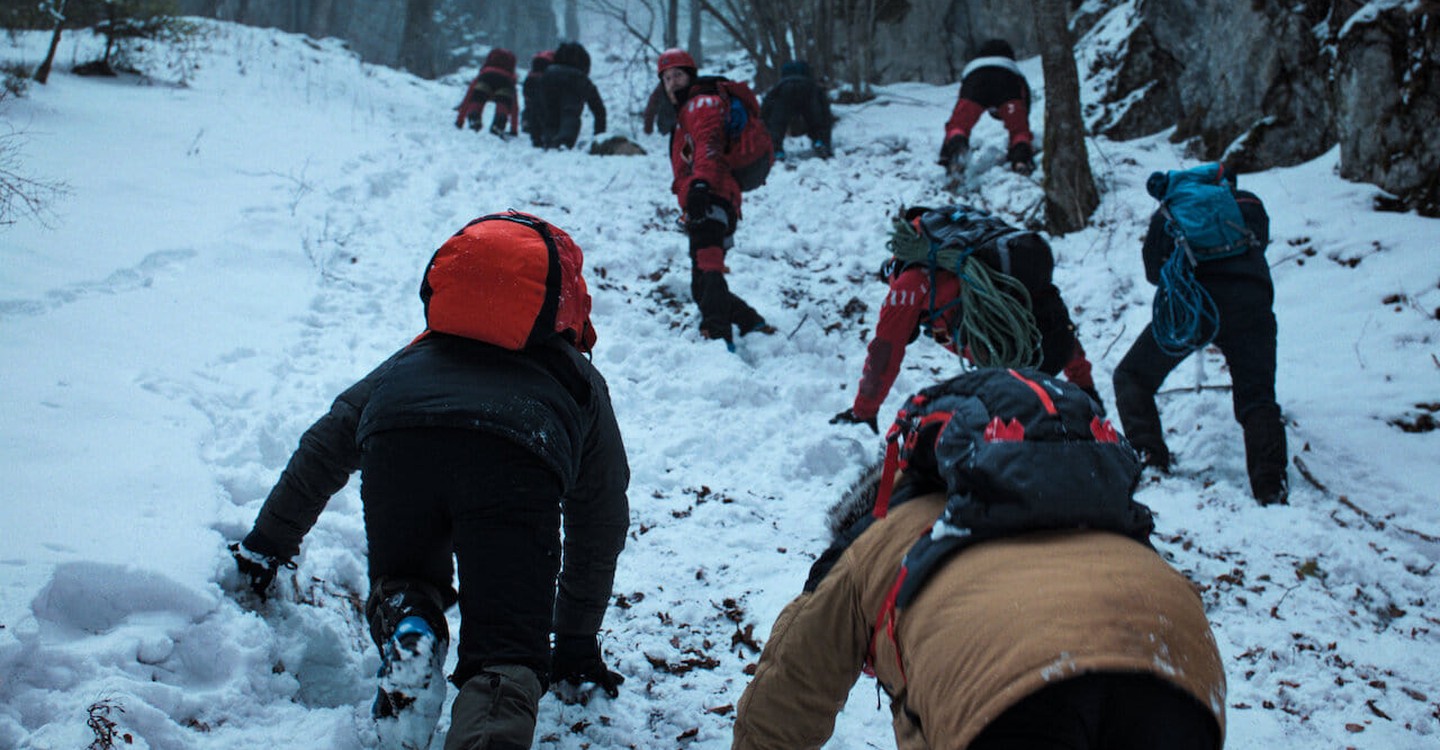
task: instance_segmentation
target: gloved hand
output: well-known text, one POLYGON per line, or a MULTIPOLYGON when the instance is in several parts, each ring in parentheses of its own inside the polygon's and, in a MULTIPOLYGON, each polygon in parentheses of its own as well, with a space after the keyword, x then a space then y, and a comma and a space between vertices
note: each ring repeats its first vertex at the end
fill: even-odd
POLYGON ((939 165, 948 167, 953 157, 967 149, 968 149, 968 138, 961 135, 955 135, 947 139, 942 146, 938 160, 939 165))
POLYGON ((263 601, 267 599, 269 587, 281 567, 294 567, 294 563, 289 560, 255 551, 247 543, 231 543, 228 548, 235 560, 237 568, 249 586, 263 601))
POLYGON ((705 220, 713 201, 709 183, 703 180, 698 180, 691 183, 687 193, 685 203, 687 220, 691 225, 705 220))
POLYGON ((618 697, 618 687, 625 682, 624 676, 608 669, 603 660, 596 636, 561 635, 557 633, 552 654, 551 683, 565 682, 575 687, 587 682, 595 683, 611 698, 618 697))
POLYGON ((876 417, 862 418, 855 415, 853 409, 847 409, 837 414, 829 420, 829 424, 862 424, 866 425, 871 429, 873 433, 878 434, 878 426, 876 417))

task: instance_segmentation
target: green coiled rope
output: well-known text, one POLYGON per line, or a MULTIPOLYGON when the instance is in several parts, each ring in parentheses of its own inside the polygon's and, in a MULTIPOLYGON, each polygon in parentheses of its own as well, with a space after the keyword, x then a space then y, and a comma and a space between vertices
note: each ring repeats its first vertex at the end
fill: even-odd
POLYGON ((954 329, 948 333, 958 342, 957 351, 962 353, 967 349, 974 364, 989 367, 1034 367, 1042 361, 1041 335, 1032 310, 1032 301, 1028 291, 1016 278, 989 267, 973 255, 974 248, 945 247, 939 249, 902 219, 896 218, 887 247, 902 265, 924 263, 931 272, 930 303, 926 325, 932 327, 952 305, 960 305, 960 313, 954 329), (939 267, 954 272, 960 279, 960 295, 954 302, 936 309, 934 273, 939 267))

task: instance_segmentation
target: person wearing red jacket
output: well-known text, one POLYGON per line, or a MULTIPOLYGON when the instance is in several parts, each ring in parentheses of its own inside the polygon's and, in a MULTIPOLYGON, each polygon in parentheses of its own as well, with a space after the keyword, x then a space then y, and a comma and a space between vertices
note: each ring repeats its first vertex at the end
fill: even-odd
POLYGON ((495 48, 490 51, 480 72, 471 83, 458 109, 455 127, 462 128, 468 123, 473 130, 480 130, 483 120, 483 112, 486 104, 493 101, 496 107, 490 132, 503 138, 506 134, 506 124, 508 120, 508 135, 513 136, 518 133, 518 111, 516 91, 517 79, 515 71, 516 61, 514 53, 504 48, 495 48))
MULTIPOLYGON (((908 344, 918 339, 922 327, 928 328, 933 338, 947 349, 972 360, 968 349, 952 335, 963 313, 960 300, 963 280, 956 274, 943 268, 932 269, 922 263, 902 264, 893 259, 885 266, 889 289, 881 308, 852 406, 831 418, 830 424, 863 423, 878 433, 877 415, 898 376, 908 344)), ((957 224, 966 235, 965 245, 975 247, 975 257, 992 269, 1014 277, 1026 290, 1040 336, 1041 361, 1037 368, 1048 375, 1063 372, 1067 380, 1081 388, 1104 409, 1093 380, 1092 366, 1078 339, 1067 306, 1053 281, 1054 257, 1049 244, 1037 233, 1020 230, 978 209, 966 206, 938 209, 910 208, 902 224, 908 227, 920 217, 959 208, 957 224)))
POLYGON ((677 124, 671 135, 670 155, 673 172, 672 190, 682 208, 692 266, 691 293, 701 312, 700 334, 706 339, 721 339, 733 350, 733 332, 737 327, 741 336, 754 332, 773 334, 776 329, 739 296, 731 292, 725 279, 725 256, 741 215, 741 188, 733 176, 725 153, 728 142, 726 123, 730 111, 714 77, 699 77, 694 59, 683 49, 674 48, 663 51, 658 60, 658 73, 667 95, 677 110, 677 124))

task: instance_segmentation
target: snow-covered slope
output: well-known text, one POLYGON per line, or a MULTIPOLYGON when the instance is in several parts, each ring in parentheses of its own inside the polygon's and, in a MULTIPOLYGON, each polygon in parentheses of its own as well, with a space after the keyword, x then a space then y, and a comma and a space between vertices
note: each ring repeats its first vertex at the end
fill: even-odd
MULTIPOLYGON (((355 609, 366 589, 358 480, 335 497, 269 605, 238 598, 225 542, 243 535, 302 432, 343 388, 420 330, 419 275, 432 250, 470 217, 510 207, 535 212, 569 231, 584 248, 600 338, 594 361, 608 378, 633 467, 631 532, 603 639, 626 681, 619 698, 575 706, 543 701, 537 748, 722 748, 757 645, 824 545, 823 510, 882 446, 865 428, 825 423, 850 402, 884 287, 876 281, 889 215, 899 203, 949 203, 932 162, 956 88, 897 83, 865 105, 837 107, 836 158, 788 162, 746 200, 729 282, 781 329, 777 336, 743 342, 739 357, 700 339, 662 138, 636 135, 651 71, 594 56, 613 125, 651 151, 635 158, 545 152, 450 126, 465 81, 429 82, 359 63, 337 46, 265 30, 209 23, 189 83, 75 78, 64 64, 95 52, 95 39, 67 35, 51 83, 0 104, 30 176, 69 184, 49 228, 27 221, 0 231, 0 748, 76 748, 96 739, 86 720, 100 715, 137 748, 350 748, 374 742, 366 721, 378 659, 355 609)), ((1440 622, 1435 561, 1440 552, 1440 432, 1405 431, 1440 409, 1439 221, 1371 211, 1372 187, 1339 181, 1334 153, 1308 164, 1241 177, 1270 207, 1280 335, 1279 395, 1290 422, 1292 505, 1262 510, 1249 497, 1222 357, 1209 351, 1173 374, 1162 402, 1178 472, 1143 483, 1139 498, 1159 513, 1158 547, 1200 585, 1229 671, 1230 748, 1431 748, 1440 729, 1440 622)), ((1178 148, 1161 137, 1123 143, 1092 139, 1091 161, 1106 194, 1091 229, 1054 240, 1058 279, 1108 400, 1110 373, 1149 316, 1138 241, 1153 203, 1142 188, 1149 171, 1185 165, 1178 148)), ((1039 184, 998 169, 1004 131, 982 121, 967 198, 1023 222, 1038 211, 1039 184)), ((888 716, 862 678, 828 748, 889 747, 888 716)), ((935 345, 916 342, 884 413, 960 364, 935 345)), ((48 37, 28 34, 0 51, 0 60, 39 61, 48 37)), ((1021 64, 1041 92, 1038 59, 1021 64)))

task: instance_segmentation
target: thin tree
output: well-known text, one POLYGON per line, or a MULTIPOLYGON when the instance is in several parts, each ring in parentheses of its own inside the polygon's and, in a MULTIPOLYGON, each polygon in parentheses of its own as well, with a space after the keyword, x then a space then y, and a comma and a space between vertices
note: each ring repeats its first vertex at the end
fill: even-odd
POLYGON ((49 76, 61 37, 66 17, 66 12, 68 5, 68 0, 60 0, 58 7, 51 3, 49 11, 55 22, 55 26, 49 48, 46 56, 32 78, 41 85, 46 85, 49 76))
POLYGON ((664 34, 664 48, 673 48, 678 46, 679 32, 678 18, 679 10, 679 0, 667 0, 665 13, 664 34))
POLYGON ((1082 229, 1100 202, 1089 163, 1080 104, 1078 73, 1074 55, 1074 45, 1069 25, 1069 6, 1066 0, 1037 0, 1035 15, 1037 36, 1040 41, 1045 82, 1045 122, 1043 157, 1046 229, 1055 234, 1064 234, 1082 229))
POLYGON ((438 73, 430 43, 436 33, 434 17, 435 13, 435 0, 408 0, 406 7, 406 15, 399 56, 399 66, 421 78, 432 79, 437 77, 438 73))
POLYGON ((573 40, 578 40, 580 33, 580 26, 578 4, 578 0, 566 0, 564 7, 564 35, 566 39, 573 40))
POLYGON ((702 6, 699 0, 690 0, 690 21, 687 50, 698 65, 704 66, 704 58, 702 36, 703 25, 702 18, 702 6))

